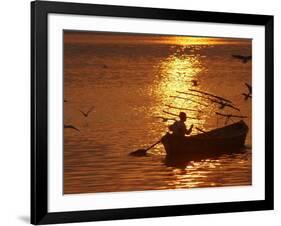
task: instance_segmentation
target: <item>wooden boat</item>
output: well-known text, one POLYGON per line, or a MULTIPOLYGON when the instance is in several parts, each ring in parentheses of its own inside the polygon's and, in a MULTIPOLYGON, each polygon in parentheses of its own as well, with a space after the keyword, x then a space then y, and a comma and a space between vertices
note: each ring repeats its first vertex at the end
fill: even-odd
POLYGON ((176 159, 188 159, 192 160, 206 158, 218 155, 236 152, 241 150, 243 148, 248 131, 248 127, 242 119, 241 121, 219 128, 200 134, 191 136, 179 137, 168 133, 164 136, 163 136, 161 141, 165 148, 167 154, 166 158, 171 160, 176 159))

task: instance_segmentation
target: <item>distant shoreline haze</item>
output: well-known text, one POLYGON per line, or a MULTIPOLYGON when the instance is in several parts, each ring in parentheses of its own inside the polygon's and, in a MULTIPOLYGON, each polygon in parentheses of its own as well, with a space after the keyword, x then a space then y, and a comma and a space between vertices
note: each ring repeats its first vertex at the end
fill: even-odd
POLYGON ((251 39, 230 38, 208 37, 203 37, 181 36, 168 35, 148 34, 140 34, 124 33, 102 32, 66 31, 64 33, 64 43, 67 44, 84 44, 82 43, 89 44, 93 43, 100 44, 153 44, 181 45, 214 45, 233 44, 246 45, 251 43, 251 39))

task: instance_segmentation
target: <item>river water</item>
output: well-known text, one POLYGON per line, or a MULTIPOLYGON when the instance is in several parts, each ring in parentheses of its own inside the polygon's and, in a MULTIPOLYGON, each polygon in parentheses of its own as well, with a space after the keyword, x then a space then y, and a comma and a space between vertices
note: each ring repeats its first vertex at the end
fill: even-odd
MULTIPOLYGON (((223 186, 251 185, 252 178, 251 137, 251 99, 245 100, 241 93, 247 93, 245 82, 251 84, 251 61, 244 63, 231 55, 251 55, 251 40, 240 39, 206 38, 108 33, 82 32, 64 31, 64 103, 64 123, 73 125, 78 128, 81 132, 71 129, 64 129, 64 194, 154 190, 168 189, 223 186), (161 143, 149 151, 147 157, 135 157, 127 155, 138 148, 145 148, 156 142, 167 130, 167 126, 174 121, 163 122, 159 117, 174 118, 173 114, 180 113, 177 108, 188 108, 192 111, 186 111, 189 117, 186 122, 187 128, 192 124, 206 131, 232 123, 235 119, 226 122, 225 118, 218 118, 215 112, 248 116, 245 121, 249 127, 249 131, 244 152, 195 161, 188 161, 184 164, 179 166, 170 166, 165 163, 165 151, 161 143), (220 110, 219 105, 201 97, 181 94, 177 92, 190 92, 190 89, 213 93, 231 100, 241 111, 226 107, 220 110), (86 112, 92 108, 92 110, 86 118, 80 111, 86 112)), ((191 134, 200 133, 195 128, 191 134)))

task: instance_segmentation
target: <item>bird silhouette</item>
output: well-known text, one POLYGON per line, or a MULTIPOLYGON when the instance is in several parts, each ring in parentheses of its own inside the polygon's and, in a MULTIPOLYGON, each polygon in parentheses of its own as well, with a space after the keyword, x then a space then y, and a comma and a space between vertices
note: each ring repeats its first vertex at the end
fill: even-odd
POLYGON ((163 122, 167 122, 168 120, 175 121, 175 119, 173 118, 167 118, 160 116, 155 116, 154 118, 162 119, 163 122))
POLYGON ((247 86, 249 93, 250 94, 252 94, 252 86, 247 83, 244 84, 247 86))
POLYGON ((252 98, 252 86, 247 83, 245 83, 245 84, 248 89, 248 93, 242 93, 243 97, 244 95, 244 100, 249 100, 247 99, 252 98))
POLYGON ((81 131, 74 126, 69 124, 64 124, 64 128, 67 129, 73 129, 80 132, 81 131))
POLYGON ((244 98, 245 101, 249 99, 250 98, 252 98, 252 95, 248 93, 246 94, 247 93, 243 93, 241 94, 245 97, 244 98))
POLYGON ((193 85, 194 86, 198 86, 198 81, 196 80, 191 80, 191 81, 193 85))
POLYGON ((84 117, 88 117, 90 113, 91 113, 94 108, 94 106, 93 106, 86 112, 85 112, 81 110, 79 110, 83 115, 84 117))
POLYGON ((234 109, 238 111, 240 111, 240 109, 230 104, 225 102, 212 99, 211 100, 211 101, 220 105, 219 108, 220 109, 225 109, 223 108, 228 107, 234 109))
POLYGON ((252 56, 248 56, 238 55, 232 55, 232 57, 240 60, 244 63, 246 63, 250 60, 252 60, 252 56))

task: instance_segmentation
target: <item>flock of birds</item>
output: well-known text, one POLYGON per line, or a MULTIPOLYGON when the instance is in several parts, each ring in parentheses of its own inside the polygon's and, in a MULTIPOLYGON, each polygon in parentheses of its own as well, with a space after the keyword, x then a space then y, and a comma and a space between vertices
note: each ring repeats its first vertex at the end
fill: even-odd
MULTIPOLYGON (((237 59, 241 60, 244 64, 251 60, 252 60, 252 56, 250 55, 232 55, 232 57, 237 59)), ((244 100, 249 100, 247 99, 252 98, 252 86, 247 83, 245 83, 246 87, 248 88, 248 92, 246 93, 242 93, 243 97, 244 95, 244 100)))
MULTIPOLYGON (((241 60, 241 62, 245 64, 246 63, 251 60, 252 60, 252 56, 250 55, 231 55, 232 57, 236 59, 241 60)), ((189 81, 191 82, 193 86, 197 86, 199 85, 198 80, 193 79, 189 81)), ((246 95, 245 97, 246 99, 250 98, 250 96, 249 96, 246 98, 246 95)))
MULTIPOLYGON (((209 93, 194 89, 190 89, 186 92, 177 91, 177 93, 184 94, 188 95, 185 97, 175 95, 169 97, 182 99, 194 102, 196 102, 195 101, 188 97, 190 96, 194 96, 206 99, 211 102, 217 104, 218 108, 221 110, 225 109, 227 107, 235 110, 240 112, 240 109, 234 105, 231 101, 222 97, 209 93)), ((247 92, 243 92, 241 95, 243 96, 245 101, 246 101, 251 98, 252 98, 252 87, 249 83, 244 83, 247 88, 247 92)), ((252 56, 236 55, 230 55, 234 58, 241 60, 244 64, 251 60, 252 60, 252 56)), ((228 119, 232 117, 245 118, 246 118, 246 116, 227 114, 218 113, 216 112, 217 115, 225 117, 228 119)), ((162 119, 164 123, 170 120, 175 120, 175 118, 171 118, 162 116, 157 116, 154 118, 162 119)), ((167 106, 165 107, 172 108, 179 110, 192 110, 190 109, 181 108, 169 105, 165 105, 167 106)), ((193 83, 192 84, 192 86, 195 87, 199 85, 199 82, 194 79, 187 82, 193 83)), ((174 116, 178 116, 177 115, 168 111, 162 111, 166 114, 174 116)), ((208 107, 202 103, 199 104, 208 107)), ((191 111, 195 111, 197 110, 193 110, 191 111)))
MULTIPOLYGON (((238 111, 240 111, 240 109, 234 106, 231 101, 221 97, 216 96, 212 94, 192 89, 189 90, 195 92, 197 92, 200 94, 207 94, 207 95, 215 97, 215 99, 209 98, 207 97, 211 102, 216 103, 219 105, 219 109, 223 109, 226 107, 228 107, 238 111)), ((248 92, 246 93, 242 93, 243 96, 245 101, 252 97, 252 87, 249 83, 244 83, 248 90, 248 92)), ((251 60, 252 60, 252 56, 236 55, 232 55, 232 57, 241 60, 244 64, 251 60)), ((80 110, 79 111, 85 118, 87 118, 94 108, 94 106, 92 106, 87 112, 80 110)), ((72 129, 77 131, 80 132, 80 130, 76 127, 70 124, 64 124, 64 129, 72 129)), ((198 80, 192 79, 194 80, 190 80, 190 81, 194 87, 198 86, 199 84, 198 80)), ((163 121, 174 120, 173 118, 168 118, 160 116, 155 117, 157 118, 161 118, 163 121)), ((184 94, 203 97, 201 96, 193 93, 186 93, 184 94)), ((178 98, 182 98, 183 100, 183 97, 173 96, 171 97, 178 98)), ((107 68, 107 66, 103 64, 103 68, 107 68)), ((64 102, 68 102, 68 101, 64 99, 64 102)))
MULTIPOLYGON (((237 110, 238 110, 237 108, 232 105, 228 103, 226 103, 230 101, 212 100, 211 101, 216 103, 220 105, 220 109, 224 109, 225 107, 229 107, 234 109, 237 110)), ((244 96, 244 99, 245 101, 249 99, 250 98, 252 98, 252 86, 250 84, 246 83, 244 83, 248 90, 248 92, 247 93, 243 93, 240 95, 244 96)), ((198 81, 194 80, 191 80, 191 81, 193 84, 193 86, 197 86, 198 85, 198 81), (196 83, 193 82, 196 81, 196 83)), ((198 95, 192 94, 189 95, 197 96, 198 95)), ((177 96, 171 96, 173 97, 177 97, 177 96)), ((180 97, 178 97, 178 98, 182 98, 180 97)))
MULTIPOLYGON (((223 98, 218 100, 216 99, 210 99, 209 97, 209 100, 215 103, 219 104, 219 109, 224 109, 225 107, 229 107, 236 110, 240 111, 239 109, 231 104, 231 101, 223 99, 223 98)), ((242 63, 246 63, 251 60, 252 60, 252 56, 248 55, 232 55, 232 57, 238 59, 242 61, 242 63)), ((252 87, 250 84, 246 83, 244 83, 248 90, 247 94, 246 92, 241 94, 242 96, 243 94, 244 98, 245 101, 252 97, 252 87)), ((194 87, 198 86, 198 84, 199 84, 197 80, 194 79, 190 81, 194 87)), ((197 96, 196 94, 188 94, 190 95, 197 96)), ((195 90, 190 90, 193 91, 197 91, 195 90)), ((204 95, 204 92, 203 93, 204 95)))
MULTIPOLYGON (((185 97, 179 96, 171 96, 169 97, 182 99, 194 102, 190 97, 195 96, 209 101, 213 103, 217 104, 218 109, 222 110, 223 109, 227 107, 235 110, 239 112, 240 112, 240 109, 234 105, 232 101, 216 95, 211 93, 205 92, 199 90, 193 89, 189 89, 188 92, 176 91, 177 93, 186 95, 185 97)), ((186 118, 200 120, 200 113, 205 113, 200 110, 196 109, 192 109, 181 107, 174 106, 170 104, 164 105, 170 109, 173 109, 187 111, 194 111, 198 113, 197 117, 186 116, 188 117, 186 118)), ((167 115, 173 116, 173 118, 171 118, 164 116, 154 116, 154 118, 160 119, 164 122, 171 121, 176 121, 177 116, 179 115, 174 113, 167 110, 166 110, 161 111, 167 115)), ((228 121, 233 118, 241 118, 239 119, 247 118, 247 116, 232 114, 228 114, 217 112, 214 113, 218 116, 220 116, 226 118, 225 123, 226 125, 228 121)), ((244 83, 247 88, 248 88, 248 92, 246 93, 242 93, 243 96, 245 101, 252 97, 252 86, 247 83, 244 83)), ((202 105, 208 107, 208 105, 206 105, 200 102, 196 102, 202 105)), ((200 129, 196 127, 196 129, 200 131, 200 129)))
MULTIPOLYGON (((94 106, 92 106, 92 107, 87 110, 88 111, 83 111, 79 109, 79 112, 86 118, 88 117, 90 113, 94 110, 94 106)), ((77 131, 80 132, 80 130, 76 127, 71 124, 64 124, 64 129, 72 129, 77 131)), ((64 102, 69 102, 66 100, 64 100, 64 102)))

